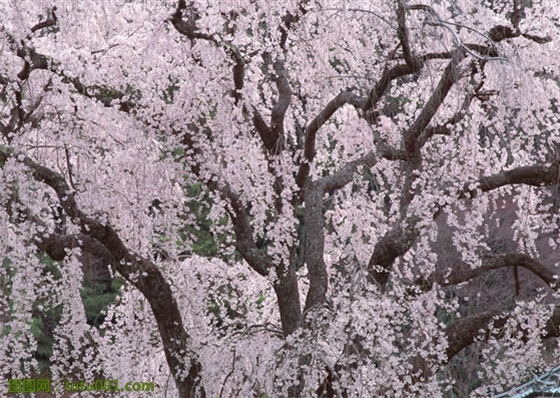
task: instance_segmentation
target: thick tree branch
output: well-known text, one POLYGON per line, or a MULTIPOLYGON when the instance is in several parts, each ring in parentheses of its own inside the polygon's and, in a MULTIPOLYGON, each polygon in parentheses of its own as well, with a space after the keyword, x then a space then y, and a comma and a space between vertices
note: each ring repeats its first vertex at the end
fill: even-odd
MULTIPOLYGON (((461 77, 458 71, 458 66, 466 56, 465 52, 461 48, 451 51, 451 61, 446 68, 440 81, 418 117, 404 134, 406 155, 412 160, 417 159, 419 149, 426 141, 428 137, 436 133, 447 133, 443 128, 435 128, 424 133, 439 108, 442 104, 454 83, 461 77)), ((368 265, 370 279, 383 286, 387 283, 392 266, 396 258, 403 255, 412 247, 419 233, 415 228, 409 228, 403 229, 397 228, 390 232, 377 243, 368 265)), ((529 170, 522 170, 504 175, 499 175, 480 180, 480 189, 484 192, 514 181, 526 183, 539 186, 543 185, 543 179, 547 180, 547 185, 558 182, 559 166, 555 165, 547 169, 529 170)), ((411 163, 407 170, 403 190, 402 206, 406 207, 414 195, 411 188, 415 178, 413 171, 419 168, 421 163, 417 160, 411 163)), ((366 105, 379 98, 384 91, 383 78, 376 87, 380 88, 378 97, 373 90, 366 105)), ((489 53, 493 50, 485 46, 475 47, 479 51, 489 53)), ((451 122, 456 122, 463 116, 459 113, 453 116, 451 122)), ((390 81, 390 76, 386 76, 386 87, 390 81)), ((411 69, 402 68, 403 73, 411 69)), ((467 196, 463 192, 460 196, 467 196)), ((466 103, 470 104, 471 98, 466 103)))
POLYGON ((231 206, 227 210, 232 222, 236 239, 236 248, 252 268, 258 273, 263 276, 268 276, 270 271, 273 267, 271 259, 264 253, 259 250, 254 240, 253 230, 249 222, 249 215, 247 214, 246 207, 235 191, 226 183, 221 182, 209 175, 205 176, 197 158, 205 156, 202 150, 198 144, 196 136, 199 131, 199 127, 195 125, 187 126, 189 130, 184 132, 175 131, 174 134, 182 137, 182 143, 185 148, 185 152, 192 153, 193 157, 187 160, 193 174, 213 192, 231 206))
POLYGON ((394 263, 397 258, 405 254, 412 247, 419 235, 419 230, 412 226, 402 227, 397 226, 390 231, 376 243, 371 257, 368 263, 368 279, 370 283, 375 283, 384 288, 388 282, 391 270, 394 263))
POLYGON ((220 187, 216 184, 208 183, 207 185, 213 190, 217 191, 223 199, 225 199, 231 206, 229 213, 233 225, 236 238, 236 248, 251 267, 258 273, 263 276, 268 276, 271 269, 273 269, 273 265, 269 257, 260 251, 255 243, 252 228, 249 223, 247 214, 244 205, 235 192, 227 185, 220 187))
POLYGON ((187 373, 187 380, 183 382, 184 363, 177 354, 181 352, 190 353, 190 338, 184 327, 178 305, 168 282, 154 263, 135 254, 126 247, 115 230, 109 224, 104 224, 82 212, 77 204, 74 193, 61 175, 46 167, 38 164, 28 157, 16 154, 10 148, 0 147, 0 161, 5 162, 8 158, 15 157, 27 167, 34 179, 47 185, 54 190, 64 211, 81 229, 81 233, 90 237, 104 246, 109 253, 114 257, 116 270, 135 287, 139 289, 150 304, 158 326, 168 364, 176 380, 181 396, 190 397, 198 391, 204 397, 204 390, 200 384, 201 366, 195 353, 191 353, 190 367, 187 373))
POLYGON ((458 66, 466 56, 464 52, 460 50, 456 52, 446 68, 436 88, 424 106, 420 114, 411 126, 407 130, 404 134, 405 148, 407 152, 410 156, 415 156, 420 148, 419 142, 419 138, 433 118, 443 103, 453 84, 459 80, 461 76, 458 70, 458 66))
MULTIPOLYGON (((492 336, 491 331, 498 331, 504 327, 512 315, 503 308, 489 310, 460 319, 456 321, 445 329, 448 342, 448 347, 446 351, 448 361, 457 355, 460 351, 479 340, 487 340, 492 336)), ((560 327, 560 308, 555 307, 551 315, 543 329, 544 333, 543 338, 559 337, 560 327)))
POLYGON ((57 22, 56 10, 57 10, 56 6, 52 7, 48 12, 48 16, 46 20, 38 23, 31 28, 31 30, 34 34, 37 31, 41 30, 48 27, 55 26, 57 22))
MULTIPOLYGON (((270 276, 271 271, 276 271, 276 280, 273 285, 278 301, 283 332, 286 337, 299 327, 301 319, 301 308, 295 264, 289 264, 285 266, 275 265, 270 257, 259 249, 255 242, 253 232, 244 203, 227 183, 219 182, 209 176, 205 178, 202 170, 196 159, 189 159, 190 166, 193 173, 215 193, 229 205, 227 210, 232 222, 236 239, 236 248, 248 264, 258 273, 263 276, 270 276)), ((199 156, 204 156, 193 135, 190 131, 182 134, 182 141, 187 151, 199 156)), ((189 126, 196 134, 197 126, 189 126)))
POLYGON ((200 31, 196 25, 197 14, 192 5, 187 6, 186 0, 179 0, 175 11, 170 20, 173 25, 178 32, 192 40, 199 39, 207 40, 217 44, 216 39, 210 35, 198 32, 200 31))
POLYGON ((268 126, 255 107, 253 110, 253 124, 262 141, 264 146, 269 152, 273 152, 276 145, 277 140, 274 135, 272 131, 268 126))
POLYGON ((278 93, 278 97, 271 111, 271 128, 270 126, 271 137, 266 140, 275 143, 269 150, 275 153, 281 152, 284 148, 284 118, 287 110, 290 104, 292 92, 288 79, 288 75, 281 60, 273 60, 271 54, 265 51, 262 56, 266 66, 272 67, 274 72, 273 77, 278 93))
POLYGON ((325 303, 328 286, 328 276, 324 259, 324 232, 323 198, 325 190, 325 184, 319 181, 308 184, 305 191, 305 259, 309 275, 309 281, 310 283, 305 305, 305 312, 314 307, 322 306, 325 303))
POLYGON ((400 77, 418 72, 422 69, 425 61, 433 59, 442 59, 449 58, 453 59, 459 53, 464 55, 464 50, 473 56, 488 58, 497 58, 498 54, 494 46, 464 43, 461 40, 458 48, 448 52, 434 53, 430 53, 420 56, 414 56, 412 52, 407 30, 405 14, 406 10, 418 9, 431 12, 433 11, 430 7, 423 5, 414 5, 406 6, 399 0, 397 10, 398 31, 397 33, 401 44, 403 48, 403 53, 406 64, 402 65, 398 65, 391 68, 386 68, 377 84, 370 92, 364 107, 365 112, 374 108, 387 89, 391 81, 400 77))
POLYGON ((450 118, 440 125, 434 126, 428 126, 420 135, 418 139, 419 146, 422 147, 429 141, 429 139, 435 135, 451 135, 452 131, 450 127, 454 126, 464 119, 474 98, 478 98, 485 102, 489 96, 496 95, 499 93, 494 90, 483 91, 479 90, 474 93, 467 94, 459 111, 454 114, 450 118))
POLYGON ((366 112, 375 107, 389 86, 390 82, 398 78, 417 72, 414 68, 407 64, 402 64, 389 68, 385 68, 383 72, 381 77, 375 86, 370 92, 367 99, 364 107, 364 111, 366 112))
POLYGON ((67 249, 80 248, 84 251, 102 259, 106 265, 116 266, 116 260, 112 253, 102 244, 97 240, 86 234, 81 233, 66 235, 56 233, 52 233, 47 236, 39 237, 36 242, 36 246, 41 250, 47 253, 53 260, 60 261, 64 259, 68 253, 67 249))
POLYGON ((343 91, 328 103, 314 119, 310 122, 305 131, 304 154, 304 161, 300 166, 296 178, 296 182, 299 187, 303 188, 310 169, 310 165, 313 161, 316 153, 315 145, 317 132, 330 118, 336 111, 346 104, 350 104, 354 106, 358 109, 363 109, 365 102, 363 99, 353 94, 349 91, 343 91))
POLYGON ((271 270, 276 270, 276 279, 273 286, 277 297, 284 337, 290 335, 299 327, 301 319, 301 308, 296 271, 294 264, 289 264, 285 267, 279 266, 275 267, 270 258, 259 250, 254 241, 252 229, 248 221, 248 217, 242 202, 227 184, 225 187, 218 188, 221 196, 229 202, 232 209, 229 213, 233 223, 236 240, 236 247, 247 263, 257 272, 263 276, 268 276, 271 270))
POLYGON ((489 255, 484 258, 482 265, 474 269, 467 265, 462 263, 456 264, 449 273, 435 272, 428 281, 422 280, 417 281, 418 285, 426 286, 426 281, 430 287, 434 282, 441 286, 450 286, 468 282, 476 278, 486 274, 490 271, 502 268, 515 267, 523 267, 538 277, 549 286, 555 286, 558 281, 555 277, 555 273, 543 264, 529 256, 522 253, 510 253, 501 255, 489 255))
MULTIPOLYGON (((419 72, 422 68, 425 62, 425 61, 439 59, 452 59, 456 54, 458 50, 456 49, 447 52, 435 53, 429 53, 419 56, 418 55, 419 63, 414 67, 408 64, 403 64, 397 65, 391 68, 386 67, 383 72, 381 77, 375 86, 370 92, 363 107, 363 111, 368 111, 375 107, 393 80, 412 74, 419 72)), ((484 45, 474 44, 465 44, 464 46, 469 49, 477 52, 483 55, 494 56, 498 55, 493 48, 484 45)))
POLYGON ((334 174, 321 178, 320 182, 324 187, 326 192, 331 193, 343 187, 352 181, 355 173, 360 166, 373 167, 377 162, 376 154, 371 150, 369 153, 353 161, 350 161, 334 174))
POLYGON ((413 71, 419 71, 423 66, 421 58, 414 55, 410 43, 408 30, 406 24, 406 16, 405 5, 403 4, 403 0, 397 0, 397 23, 398 21, 397 37, 399 38, 403 52, 404 58, 407 65, 411 67, 413 71))
POLYGON ((274 62, 274 68, 276 75, 274 79, 278 90, 278 98, 275 105, 273 107, 271 113, 271 129, 279 144, 277 150, 277 151, 281 151, 284 144, 280 143, 284 140, 284 118, 290 103, 292 92, 288 81, 287 74, 282 62, 278 60, 274 62))
POLYGON ((418 189, 413 187, 418 177, 418 172, 422 166, 422 158, 420 152, 421 147, 423 143, 421 136, 443 103, 452 87, 461 77, 458 69, 459 65, 466 56, 465 52, 461 49, 456 49, 451 60, 444 71, 437 86, 423 107, 419 115, 409 128, 403 134, 404 147, 407 155, 407 161, 403 167, 404 180, 401 192, 400 205, 401 213, 403 215, 417 193, 418 189))
POLYGON ((474 184, 470 184, 458 193, 459 198, 473 198, 478 195, 478 191, 487 192, 494 190, 507 185, 521 184, 540 187, 555 185, 560 183, 560 159, 548 165, 540 165, 524 166, 505 171, 486 177, 481 178, 474 184))
MULTIPOLYGON (((445 333, 447 337, 448 345, 446 352, 448 361, 449 361, 465 348, 475 342, 477 338, 481 336, 481 330, 487 330, 492 323, 495 322, 497 316, 503 313, 503 309, 493 309, 487 311, 469 316, 456 321, 445 329, 445 333)), ((499 326, 497 323, 495 326, 499 326)))

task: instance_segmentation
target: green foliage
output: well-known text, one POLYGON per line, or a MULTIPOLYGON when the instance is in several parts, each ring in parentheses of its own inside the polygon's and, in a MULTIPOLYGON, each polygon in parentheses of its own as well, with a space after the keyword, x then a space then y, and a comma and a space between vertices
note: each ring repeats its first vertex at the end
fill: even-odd
POLYGON ((180 87, 178 86, 179 80, 180 79, 174 78, 170 75, 169 74, 168 79, 169 84, 166 88, 162 90, 162 95, 163 99, 166 104, 170 104, 174 102, 176 92, 179 91, 180 87))
POLYGON ((85 283, 80 292, 82 299, 86 315, 87 323, 98 328, 103 322, 105 318, 105 311, 115 300, 118 295, 118 289, 113 288, 116 285, 124 283, 115 281, 108 292, 105 284, 94 282, 85 283))
MULTIPOLYGON (((29 326, 32 335, 36 341, 37 345, 35 357, 39 364, 39 371, 47 368, 50 364, 50 358, 53 352, 54 338, 54 332, 62 317, 63 305, 48 300, 40 299, 33 304, 32 315, 29 326)), ((125 281, 121 278, 114 278, 110 287, 105 284, 93 281, 85 281, 83 287, 80 291, 88 324, 97 327, 103 322, 106 308, 113 303, 117 296, 120 288, 125 281)), ((55 282, 61 280, 60 263, 52 260, 46 253, 39 253, 38 258, 43 267, 43 276, 50 275, 55 282)), ((6 275, 0 279, 0 288, 9 298, 11 295, 11 279, 17 271, 11 266, 12 262, 10 258, 4 258, 1 265, 6 271, 6 275)), ((7 335, 11 330, 6 323, 0 331, 1 335, 7 335)), ((13 301, 10 300, 8 317, 13 317, 13 301)))
POLYGON ((201 183, 197 183, 187 187, 186 190, 187 195, 190 199, 187 203, 188 212, 195 215, 195 222, 187 225, 180 231, 180 235, 186 240, 192 240, 191 248, 193 253, 205 257, 219 257, 225 261, 232 260, 231 256, 223 253, 220 248, 228 242, 233 240, 230 232, 217 233, 213 232, 213 225, 222 226, 226 225, 229 217, 225 216, 216 221, 210 220, 208 216, 211 208, 213 204, 213 200, 207 188, 201 183))
MULTIPOLYGON (((229 323, 233 320, 243 318, 243 314, 238 311, 232 304, 235 298, 235 293, 229 284, 221 287, 219 290, 219 294, 211 298, 208 303, 208 312, 214 316, 216 325, 218 328, 227 329, 229 323)), ((236 327, 242 328, 244 326, 239 322, 236 327)))
POLYGON ((35 357, 39 364, 39 369, 42 370, 46 368, 50 365, 50 358, 53 352, 54 338, 54 331, 61 319, 63 307, 62 305, 53 306, 47 305, 41 305, 41 307, 38 302, 34 304, 33 316, 31 322, 31 332, 37 343, 37 348, 35 353, 35 357))

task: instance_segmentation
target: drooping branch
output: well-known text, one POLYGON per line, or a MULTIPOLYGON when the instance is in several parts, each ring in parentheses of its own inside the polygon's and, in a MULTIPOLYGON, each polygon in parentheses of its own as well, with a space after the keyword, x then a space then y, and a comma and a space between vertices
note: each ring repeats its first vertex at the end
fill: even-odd
POLYGON ((80 209, 76 201, 74 192, 66 182, 63 176, 52 170, 35 162, 29 157, 15 153, 12 149, 0 146, 0 162, 4 162, 13 157, 22 162, 29 170, 33 178, 39 182, 44 183, 54 190, 61 206, 74 223, 80 226, 82 234, 92 237, 86 243, 99 242, 114 259, 114 264, 117 271, 143 294, 151 306, 163 344, 167 361, 176 381, 181 396, 191 397, 198 393, 205 397, 204 389, 200 384, 200 380, 202 368, 197 355, 191 352, 190 345, 190 336, 185 330, 179 308, 169 284, 156 265, 152 262, 134 253, 127 248, 114 228, 87 215, 80 209), (189 369, 185 370, 183 361, 176 353, 191 353, 189 369), (187 375, 184 381, 183 376, 185 371, 187 375))
POLYGON ((171 16, 170 21, 178 32, 191 40, 199 39, 207 41, 221 48, 229 55, 233 62, 232 74, 234 85, 234 89, 232 94, 235 100, 235 104, 238 104, 241 99, 241 92, 244 86, 245 60, 238 48, 232 43, 222 40, 217 39, 215 35, 211 35, 199 32, 199 29, 196 24, 198 14, 193 4, 187 5, 185 0, 179 0, 175 13, 171 16))
POLYGON ((238 195, 227 182, 223 182, 211 175, 205 175, 196 158, 204 155, 200 147, 196 143, 196 137, 192 134, 197 132, 197 126, 190 126, 191 131, 182 132, 182 141, 186 151, 194 154, 195 158, 189 160, 191 171, 212 191, 229 205, 226 209, 230 217, 233 227, 236 240, 235 244, 238 251, 251 267, 262 276, 269 276, 274 270, 276 278, 273 285, 278 301, 283 332, 286 337, 299 327, 301 319, 301 306, 299 294, 297 277, 294 264, 283 265, 274 264, 270 256, 260 250, 256 245, 253 232, 244 203, 238 195))

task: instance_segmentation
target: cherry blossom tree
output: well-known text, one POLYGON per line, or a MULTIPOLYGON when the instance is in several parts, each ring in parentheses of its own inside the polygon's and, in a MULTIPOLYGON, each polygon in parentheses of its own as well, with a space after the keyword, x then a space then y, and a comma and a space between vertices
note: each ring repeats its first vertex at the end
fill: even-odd
POLYGON ((553 47, 559 38, 560 9, 547 0, 258 1, 112 0, 80 1, 21 0, 0 4, 0 131, 0 216, 1 220, 0 317, 1 377, 24 377, 37 371, 37 342, 31 327, 34 312, 61 307, 50 366, 53 380, 104 378, 156 382, 158 396, 203 397, 298 397, 457 396, 466 357, 475 364, 466 378, 478 381, 463 393, 482 397, 508 389, 557 362, 560 312, 555 306, 558 291, 560 144, 558 112, 560 59, 553 47), (100 329, 87 323, 81 296, 83 254, 94 255, 111 275, 127 280, 100 329), (202 232, 214 239, 212 253, 196 249, 202 232), (57 273, 45 268, 45 255, 56 264, 57 273))

